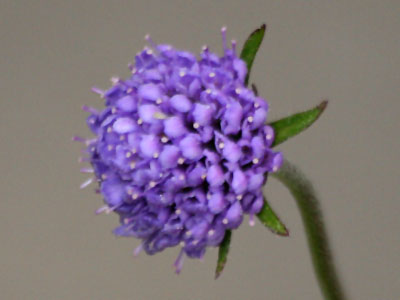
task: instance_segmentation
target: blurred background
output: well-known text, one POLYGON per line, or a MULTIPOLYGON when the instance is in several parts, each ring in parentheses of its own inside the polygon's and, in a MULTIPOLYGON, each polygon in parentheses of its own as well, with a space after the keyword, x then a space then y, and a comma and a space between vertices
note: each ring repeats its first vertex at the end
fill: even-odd
POLYGON ((252 229, 245 222, 234 234, 228 263, 221 277, 214 281, 217 249, 209 249, 203 261, 186 260, 181 275, 175 275, 172 265, 179 251, 177 247, 151 257, 143 254, 134 259, 131 251, 140 243, 133 239, 115 238, 110 231, 119 223, 115 214, 95 216, 94 211, 102 205, 101 197, 93 192, 93 186, 80 192, 79 186, 87 177, 79 173, 80 145, 70 142, 73 135, 89 135, 85 122, 86 114, 79 108, 84 104, 101 107, 103 102, 89 90, 91 86, 110 87, 110 76, 129 76, 127 65, 144 45, 144 35, 150 33, 156 42, 164 42, 198 53, 205 43, 213 50, 222 53, 220 27, 227 25, 229 38, 235 38, 240 46, 250 32, 266 21, 269 29, 253 68, 252 79, 258 86, 260 94, 270 102, 270 121, 314 106, 324 99, 330 99, 328 108, 319 121, 306 132, 279 147, 290 160, 298 164, 313 182, 319 193, 337 264, 350 299, 398 299, 400 292, 400 203, 399 122, 400 102, 400 1, 323 1, 182 1, 43 1, 1 0, 0 5, 0 188, 0 291, 2 299, 232 299, 322 299, 313 273, 301 220, 294 201, 286 189, 271 177, 265 191, 272 205, 290 229, 290 238, 276 237, 259 223, 252 229))

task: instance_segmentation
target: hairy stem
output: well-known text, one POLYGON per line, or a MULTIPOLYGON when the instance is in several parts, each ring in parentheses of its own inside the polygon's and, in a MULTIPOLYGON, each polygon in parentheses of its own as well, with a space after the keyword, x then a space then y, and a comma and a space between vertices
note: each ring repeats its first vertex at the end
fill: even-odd
POLYGON ((297 167, 285 160, 279 172, 271 174, 286 186, 294 197, 301 214, 306 233, 316 276, 325 299, 330 300, 345 300, 344 293, 339 281, 335 268, 324 223, 322 214, 316 194, 312 185, 297 167))

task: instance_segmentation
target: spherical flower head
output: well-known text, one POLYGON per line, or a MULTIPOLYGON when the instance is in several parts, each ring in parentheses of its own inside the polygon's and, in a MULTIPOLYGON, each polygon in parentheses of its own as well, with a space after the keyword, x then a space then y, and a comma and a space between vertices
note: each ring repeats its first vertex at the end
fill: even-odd
POLYGON ((182 249, 181 257, 185 254, 192 258, 202 258, 208 246, 219 246, 226 230, 235 229, 242 223, 244 213, 252 216, 260 211, 263 205, 262 187, 266 180, 267 173, 278 170, 282 162, 282 154, 270 149, 274 136, 274 130, 266 124, 268 103, 245 86, 246 64, 236 54, 234 41, 231 49, 226 45, 225 32, 223 28, 224 53, 221 57, 204 46, 199 58, 189 52, 176 49, 169 45, 157 45, 147 36, 150 46, 137 54, 131 75, 127 80, 113 79, 114 85, 105 92, 95 89, 105 100, 105 107, 101 112, 85 107, 90 114, 86 122, 96 137, 86 142, 90 162, 106 205, 100 211, 115 211, 120 217, 120 226, 113 231, 118 236, 132 236, 142 240, 141 247, 150 255, 168 248, 179 245, 182 249))

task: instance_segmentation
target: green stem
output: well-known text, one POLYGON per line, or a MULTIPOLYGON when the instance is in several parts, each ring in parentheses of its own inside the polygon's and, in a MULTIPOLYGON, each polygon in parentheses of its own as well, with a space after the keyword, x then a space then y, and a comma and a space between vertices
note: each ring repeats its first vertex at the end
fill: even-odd
POLYGON ((287 187, 295 198, 302 217, 314 268, 322 293, 327 300, 344 300, 345 298, 343 290, 340 284, 338 276, 335 269, 322 214, 316 194, 312 185, 305 177, 299 169, 287 161, 285 161, 279 172, 272 174, 287 187))

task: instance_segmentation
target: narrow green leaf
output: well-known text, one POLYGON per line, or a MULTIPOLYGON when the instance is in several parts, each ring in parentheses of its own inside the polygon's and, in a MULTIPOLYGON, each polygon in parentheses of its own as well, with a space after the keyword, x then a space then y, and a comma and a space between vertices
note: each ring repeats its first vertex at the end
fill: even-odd
POLYGON ((270 126, 272 126, 275 132, 275 138, 272 146, 275 146, 300 133, 306 129, 314 123, 319 117, 325 109, 327 107, 328 101, 325 100, 319 104, 319 105, 312 109, 299 113, 290 116, 271 123, 270 126))
POLYGON ((271 231, 279 235, 284 236, 288 236, 289 232, 285 225, 284 225, 276 214, 272 209, 266 199, 264 197, 264 205, 262 209, 257 215, 262 224, 269 228, 271 231))
POLYGON ((247 86, 251 69, 251 68, 257 52, 262 42, 265 33, 266 27, 265 23, 261 27, 252 32, 244 44, 243 48, 240 55, 240 58, 246 62, 247 68, 247 75, 245 81, 245 83, 247 86))
POLYGON ((215 280, 219 277, 223 270, 227 261, 227 258, 229 250, 231 239, 232 232, 228 229, 225 234, 224 238, 219 247, 218 259, 217 264, 215 276, 215 280))

